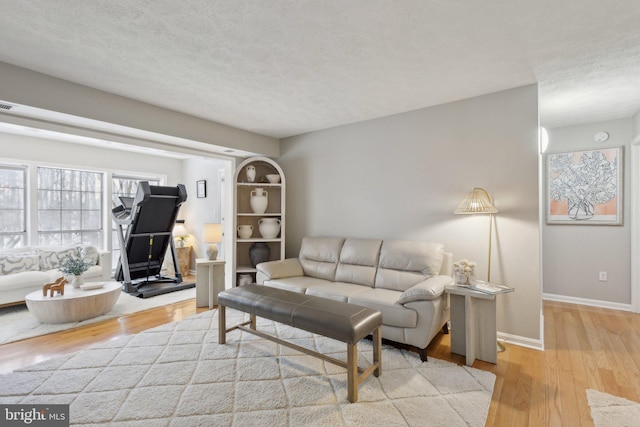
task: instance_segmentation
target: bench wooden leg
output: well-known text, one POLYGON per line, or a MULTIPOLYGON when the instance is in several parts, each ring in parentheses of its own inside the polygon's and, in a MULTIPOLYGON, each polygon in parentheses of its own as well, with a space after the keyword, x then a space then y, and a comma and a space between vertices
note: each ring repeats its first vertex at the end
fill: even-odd
POLYGON ((255 314, 251 314, 250 317, 250 328, 254 330, 258 329, 257 328, 256 316, 255 314))
POLYGON ((218 304, 218 317, 219 339, 219 344, 226 344, 226 306, 218 304))
POLYGON ((378 365, 374 372, 374 376, 378 377, 382 373, 381 356, 382 341, 381 332, 381 327, 377 327, 373 333, 373 363, 378 365))
POLYGON ((348 398, 349 402, 354 403, 357 401, 358 395, 358 377, 357 352, 357 343, 355 344, 347 343, 347 372, 348 394, 348 398))

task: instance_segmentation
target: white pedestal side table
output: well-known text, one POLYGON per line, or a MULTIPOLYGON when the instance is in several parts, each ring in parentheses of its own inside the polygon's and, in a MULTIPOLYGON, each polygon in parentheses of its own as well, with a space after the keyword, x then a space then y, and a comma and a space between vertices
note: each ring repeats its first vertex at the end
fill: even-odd
POLYGON ((218 301, 217 294, 225 289, 225 260, 196 259, 196 307, 207 307, 212 310, 218 301))
POLYGON ((450 297, 451 317, 451 352, 466 356, 466 365, 471 366, 476 358, 491 363, 497 363, 497 349, 496 344, 497 340, 496 317, 496 295, 481 292, 458 286, 452 285, 445 288, 450 297))

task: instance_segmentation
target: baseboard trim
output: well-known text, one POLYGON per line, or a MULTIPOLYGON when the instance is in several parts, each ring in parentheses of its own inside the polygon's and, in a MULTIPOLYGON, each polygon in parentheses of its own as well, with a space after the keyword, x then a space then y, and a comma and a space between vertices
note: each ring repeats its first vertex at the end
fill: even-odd
POLYGON ((498 340, 506 343, 541 351, 544 351, 544 346, 542 341, 525 337, 499 332, 498 331, 497 336, 498 340))
POLYGON ((619 310, 624 311, 632 311, 632 305, 607 301, 597 300, 553 294, 543 293, 543 300, 547 300, 552 301, 569 303, 604 308, 619 310))

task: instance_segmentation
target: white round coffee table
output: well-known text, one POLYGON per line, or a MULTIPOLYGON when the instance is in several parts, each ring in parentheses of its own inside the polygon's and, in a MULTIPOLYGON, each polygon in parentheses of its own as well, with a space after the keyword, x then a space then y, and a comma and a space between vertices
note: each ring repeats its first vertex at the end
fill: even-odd
POLYGON ((26 304, 30 312, 42 323, 54 324, 76 322, 99 316, 107 312, 113 307, 121 292, 121 282, 103 282, 104 286, 97 289, 86 290, 75 288, 69 284, 65 286, 64 295, 44 296, 41 290, 30 293, 25 298, 26 304))

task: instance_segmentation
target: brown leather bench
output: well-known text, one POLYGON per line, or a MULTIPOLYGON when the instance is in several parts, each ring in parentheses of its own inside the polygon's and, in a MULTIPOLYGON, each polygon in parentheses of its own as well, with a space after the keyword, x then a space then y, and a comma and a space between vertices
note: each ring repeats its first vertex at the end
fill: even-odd
POLYGON ((376 376, 381 375, 381 335, 382 315, 379 311, 356 305, 259 285, 251 284, 223 291, 218 296, 219 322, 219 344, 226 344, 226 333, 236 329, 242 330, 319 358, 347 369, 348 399, 352 403, 357 401, 358 385, 372 373, 376 376), (342 361, 307 348, 296 345, 256 329, 256 317, 261 317, 347 343, 347 362, 342 361), (357 343, 369 334, 373 336, 373 363, 366 369, 359 368, 357 364, 357 343), (226 307, 251 314, 250 320, 226 329, 226 307))

